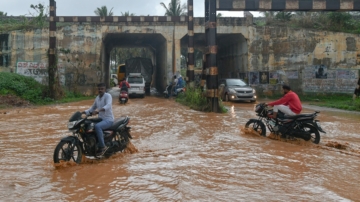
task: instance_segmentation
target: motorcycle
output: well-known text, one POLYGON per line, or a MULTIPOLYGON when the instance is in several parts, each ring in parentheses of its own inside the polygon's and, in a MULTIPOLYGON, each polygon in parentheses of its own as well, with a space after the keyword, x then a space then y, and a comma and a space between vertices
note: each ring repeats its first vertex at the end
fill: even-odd
MULTIPOLYGON (((67 162, 72 161, 76 163, 81 163, 82 157, 83 155, 87 156, 91 156, 97 158, 101 158, 100 156, 96 156, 96 151, 98 150, 96 133, 94 127, 96 123, 97 123, 103 120, 99 118, 89 118, 91 114, 89 116, 85 115, 78 111, 73 114, 69 120, 68 124, 68 128, 73 134, 69 136, 62 138, 56 147, 54 151, 53 159, 55 163, 59 163, 63 161, 67 162)), ((130 123, 130 118, 126 116, 115 120, 112 126, 104 131, 104 141, 108 149, 103 156, 108 157, 117 152, 120 152, 124 150, 132 137, 130 134, 131 127, 126 126, 130 123)))
POLYGON ((124 90, 121 90, 119 96, 119 102, 122 104, 126 104, 128 100, 129 96, 128 98, 128 92, 124 90))
POLYGON ((255 112, 257 113, 258 119, 251 119, 245 124, 245 128, 252 128, 262 136, 266 136, 266 127, 271 131, 269 132, 279 135, 284 138, 300 138, 306 141, 311 140, 315 144, 319 144, 320 140, 320 132, 327 133, 321 128, 320 121, 315 119, 319 111, 309 114, 301 114, 293 116, 289 116, 279 111, 275 120, 272 116, 273 114, 273 110, 268 108, 268 106, 264 103, 260 103, 255 106, 255 112))
MULTIPOLYGON (((163 93, 164 98, 169 98, 170 96, 171 91, 172 87, 172 83, 169 83, 166 87, 163 93)), ((176 96, 180 93, 184 93, 186 89, 184 87, 182 88, 177 88, 176 90, 176 94, 174 93, 171 95, 176 96)))

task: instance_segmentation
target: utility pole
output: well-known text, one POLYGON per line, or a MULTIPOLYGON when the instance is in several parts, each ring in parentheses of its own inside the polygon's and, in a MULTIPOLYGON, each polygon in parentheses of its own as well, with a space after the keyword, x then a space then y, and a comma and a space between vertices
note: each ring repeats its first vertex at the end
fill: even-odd
POLYGON ((217 52, 216 35, 217 31, 216 18, 216 0, 205 0, 205 34, 207 47, 205 53, 205 59, 206 69, 204 73, 206 73, 206 95, 211 105, 211 112, 219 112, 218 91, 218 77, 217 56, 217 52))
POLYGON ((49 40, 48 61, 48 65, 49 85, 49 89, 50 97, 55 99, 57 95, 56 86, 56 74, 57 70, 56 57, 56 29, 57 31, 56 24, 56 4, 55 0, 50 0, 50 10, 49 31, 49 40))
POLYGON ((188 0, 188 52, 187 71, 186 76, 189 83, 190 87, 194 87, 194 20, 193 22, 194 19, 193 14, 194 16, 193 9, 193 0, 188 0))

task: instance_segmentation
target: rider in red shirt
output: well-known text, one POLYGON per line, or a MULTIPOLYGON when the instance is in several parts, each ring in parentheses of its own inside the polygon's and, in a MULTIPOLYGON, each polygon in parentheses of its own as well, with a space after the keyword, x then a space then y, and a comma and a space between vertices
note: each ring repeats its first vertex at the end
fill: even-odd
POLYGON ((273 107, 273 118, 276 118, 277 114, 279 110, 285 114, 285 115, 289 115, 292 116, 300 113, 302 109, 301 101, 300 100, 297 94, 291 90, 290 86, 286 85, 283 85, 282 87, 284 92, 284 96, 280 99, 276 101, 272 102, 266 104, 273 107))
POLYGON ((119 88, 122 90, 128 91, 128 88, 130 88, 130 86, 128 82, 127 82, 125 78, 123 78, 123 79, 119 84, 119 88))

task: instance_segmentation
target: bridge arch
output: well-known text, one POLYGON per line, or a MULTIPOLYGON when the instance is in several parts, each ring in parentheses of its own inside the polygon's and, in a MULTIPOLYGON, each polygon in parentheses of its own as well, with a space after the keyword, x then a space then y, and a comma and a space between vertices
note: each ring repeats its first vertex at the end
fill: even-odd
POLYGON ((104 73, 104 81, 109 83, 110 67, 110 52, 115 48, 131 48, 144 47, 148 48, 152 51, 152 55, 151 59, 154 66, 152 83, 152 87, 159 89, 163 89, 167 82, 165 75, 172 69, 169 69, 166 61, 167 55, 167 40, 162 34, 158 33, 126 33, 120 32, 118 33, 112 32, 110 33, 105 33, 103 38, 101 52, 101 56, 102 66, 102 70, 104 73))

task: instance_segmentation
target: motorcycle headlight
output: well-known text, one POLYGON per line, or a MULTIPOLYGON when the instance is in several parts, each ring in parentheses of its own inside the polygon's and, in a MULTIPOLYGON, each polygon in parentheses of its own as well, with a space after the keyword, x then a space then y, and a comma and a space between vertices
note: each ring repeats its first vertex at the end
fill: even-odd
POLYGON ((229 89, 229 93, 235 93, 237 92, 233 89, 229 89))
POLYGON ((68 129, 71 129, 76 125, 77 121, 71 121, 73 122, 68 122, 68 129))
POLYGON ((256 90, 254 88, 253 91, 254 95, 256 92, 256 90))

